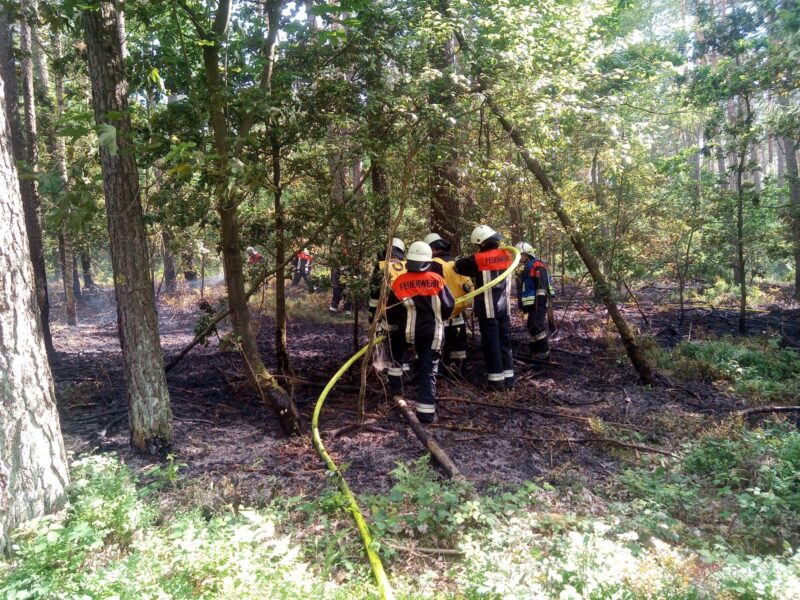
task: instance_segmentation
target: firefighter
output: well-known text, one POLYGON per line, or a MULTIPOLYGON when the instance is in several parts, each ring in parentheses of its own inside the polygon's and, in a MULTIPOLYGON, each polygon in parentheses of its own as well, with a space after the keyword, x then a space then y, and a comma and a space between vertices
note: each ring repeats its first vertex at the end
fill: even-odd
MULTIPOLYGON (((262 254, 253 247, 251 246, 246 248, 246 252, 248 256, 246 263, 248 277, 252 280, 257 279, 264 267, 265 260, 262 254)), ((267 285, 265 281, 263 285, 267 285)))
POLYGON ((298 285, 301 279, 304 280, 310 293, 314 293, 315 288, 310 278, 312 257, 307 248, 304 248, 296 254, 292 262, 294 266, 294 273, 292 283, 292 288, 298 285))
POLYGON ((406 258, 406 271, 393 280, 387 303, 387 319, 389 331, 392 365, 388 370, 390 392, 394 395, 403 395, 403 359, 410 347, 415 347, 418 363, 418 374, 416 416, 423 423, 433 423, 436 413, 436 378, 441 350, 444 343, 444 323, 451 315, 455 301, 442 276, 431 269, 432 253, 430 246, 421 240, 410 244, 406 258))
MULTIPOLYGON (((376 311, 379 304, 379 298, 382 287, 385 268, 385 256, 384 252, 380 252, 370 280, 370 292, 369 309, 370 323, 374 320, 376 311)), ((406 248, 404 242, 398 238, 392 238, 391 257, 389 267, 389 280, 387 283, 391 285, 392 281, 406 270, 404 258, 406 248)))
MULTIPOLYGON (((466 358, 467 342, 466 324, 462 312, 466 306, 465 304, 458 304, 445 324, 445 338, 442 355, 446 373, 456 376, 461 376, 463 362, 466 358)), ((472 290, 472 283, 470 278, 456 274, 454 267, 454 260, 450 254, 451 244, 443 239, 436 233, 431 233, 422 240, 430 245, 433 255, 431 270, 443 277, 454 298, 459 298, 472 290)))
POLYGON ((520 242, 515 246, 522 255, 524 262, 523 266, 518 275, 517 288, 518 305, 523 312, 527 314, 527 330, 531 337, 530 348, 533 357, 539 360, 548 360, 550 356, 549 344, 546 323, 549 299, 552 295, 552 288, 546 263, 542 259, 536 257, 532 246, 525 242, 520 242))
MULTIPOLYGON (((502 282, 488 289, 474 299, 475 313, 478 317, 489 388, 494 391, 513 390, 515 386, 510 331, 510 296, 511 286, 507 278, 502 282)), ((488 225, 480 225, 472 231, 470 242, 478 247, 478 251, 470 256, 455 260, 455 270, 458 274, 472 277, 476 288, 491 282, 512 264, 513 260, 511 253, 498 247, 503 237, 488 225)))

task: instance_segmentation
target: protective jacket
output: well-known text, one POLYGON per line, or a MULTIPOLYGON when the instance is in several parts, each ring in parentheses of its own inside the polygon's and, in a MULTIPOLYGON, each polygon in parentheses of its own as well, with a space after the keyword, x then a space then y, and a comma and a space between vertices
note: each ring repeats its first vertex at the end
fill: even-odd
MULTIPOLYGON (((489 385, 493 390, 514 389, 514 372, 510 330, 510 284, 507 277, 500 283, 486 290, 475 298, 475 313, 478 317, 483 351, 489 385)), ((472 277, 477 288, 489 283, 514 263, 511 253, 498 247, 497 243, 484 244, 482 250, 471 256, 455 260, 455 271, 459 274, 472 277)))
POLYGON ((550 286, 549 274, 546 263, 542 260, 536 257, 532 257, 525 262, 518 276, 518 305, 526 313, 533 310, 539 297, 541 304, 549 294, 550 286))
POLYGON ((443 278, 432 270, 423 272, 407 272, 398 276, 392 283, 387 306, 387 320, 392 330, 403 334, 408 345, 424 345, 433 350, 440 351, 444 341, 444 323, 451 315, 455 301, 443 278))
MULTIPOLYGON (((511 253, 494 245, 471 256, 457 259, 454 266, 455 273, 473 278, 476 289, 490 282, 508 268, 512 264, 513 260, 511 253)), ((511 287, 507 278, 500 283, 488 289, 474 299, 475 314, 480 318, 496 318, 501 315, 510 316, 510 295, 511 287)))
MULTIPOLYGON (((382 288, 386 263, 383 254, 381 254, 373 270, 370 282, 370 296, 368 308, 371 322, 373 319, 379 303, 380 293, 382 288)), ((389 279, 388 283, 391 287, 392 282, 402 274, 406 272, 406 264, 403 258, 403 253, 396 249, 393 249, 388 271, 389 279)))
MULTIPOLYGON (((463 275, 459 275, 455 270, 455 265, 454 261, 449 254, 445 253, 434 257, 431 266, 430 270, 437 273, 443 277, 448 287, 456 300, 473 290, 472 278, 463 275)), ((462 311, 467 307, 473 305, 471 301, 456 305, 451 316, 451 320, 457 319, 462 311)))

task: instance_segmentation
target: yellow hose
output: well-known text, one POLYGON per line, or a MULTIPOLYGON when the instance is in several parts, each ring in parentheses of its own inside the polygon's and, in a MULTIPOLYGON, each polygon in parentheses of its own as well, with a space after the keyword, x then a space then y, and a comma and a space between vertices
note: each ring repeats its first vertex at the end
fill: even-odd
MULTIPOLYGON (((370 344, 367 344, 343 364, 322 391, 315 405, 311 423, 313 444, 316 450, 327 466, 338 478, 340 486, 363 542, 382 600, 394 600, 394 594, 379 556, 373 547, 373 542, 365 519, 359 508, 355 497, 339 469, 325 449, 319 431, 319 419, 326 397, 344 373, 360 358, 365 354, 370 344)), ((515 269, 521 258, 520 252, 514 247, 503 247, 514 254, 514 259, 510 267, 493 280, 456 300, 457 303, 463 303, 473 298, 506 279, 515 269)), ((386 340, 385 336, 379 336, 372 341, 373 346, 386 340)))

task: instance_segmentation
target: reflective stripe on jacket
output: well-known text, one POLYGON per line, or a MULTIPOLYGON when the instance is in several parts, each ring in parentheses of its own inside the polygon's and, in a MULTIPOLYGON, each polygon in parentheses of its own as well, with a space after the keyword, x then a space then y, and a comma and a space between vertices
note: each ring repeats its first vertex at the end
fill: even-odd
POLYGON ((406 340, 410 344, 429 344, 431 349, 440 351, 444 341, 444 323, 451 315, 455 301, 443 278, 435 272, 428 271, 424 272, 407 272, 400 275, 392 282, 387 311, 388 324, 400 331, 404 331, 406 340))

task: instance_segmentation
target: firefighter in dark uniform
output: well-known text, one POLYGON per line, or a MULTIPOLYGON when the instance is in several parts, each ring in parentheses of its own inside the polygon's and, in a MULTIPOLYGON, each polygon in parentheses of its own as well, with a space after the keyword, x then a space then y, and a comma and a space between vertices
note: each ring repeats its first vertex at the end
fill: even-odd
POLYGON ((549 299, 552 294, 552 289, 546 263, 536 256, 531 245, 520 241, 515 247, 521 252, 524 263, 522 268, 518 274, 517 287, 518 304, 521 310, 527 314, 527 329, 531 337, 530 347, 533 357, 540 360, 548 360, 550 356, 549 344, 546 323, 549 299))
MULTIPOLYGON (((466 325, 462 311, 472 302, 457 305, 452 314, 445 324, 445 339, 442 354, 442 359, 447 373, 456 376, 460 376, 462 372, 462 365, 467 356, 467 347, 468 343, 466 325)), ((471 279, 457 274, 454 269, 454 260, 450 254, 451 244, 444 240, 437 233, 431 233, 422 240, 430 245, 433 255, 431 270, 442 276, 451 292, 456 300, 473 289, 471 279)))
MULTIPOLYGON (((474 311, 478 318, 489 387, 492 391, 510 390, 514 389, 514 375, 510 329, 510 298, 511 286, 507 277, 500 283, 488 289, 474 299, 474 311)), ((455 272, 472 278, 477 289, 490 282, 512 265, 513 259, 511 253, 498 247, 503 237, 488 225, 480 225, 473 230, 470 239, 472 243, 478 246, 478 251, 470 256, 455 260, 455 272)))
POLYGON ((406 272, 401 274, 392 282, 387 303, 387 319, 389 330, 392 364, 388 371, 390 392, 394 395, 403 395, 403 370, 402 363, 408 349, 414 346, 418 362, 418 374, 416 416, 423 423, 434 422, 436 411, 436 378, 441 351, 444 343, 444 323, 451 315, 455 301, 442 276, 431 270, 432 254, 430 246, 421 240, 410 245, 406 259, 406 272))

